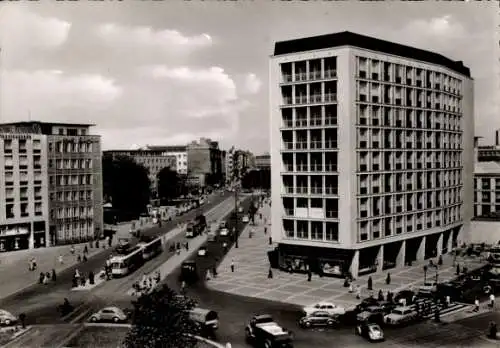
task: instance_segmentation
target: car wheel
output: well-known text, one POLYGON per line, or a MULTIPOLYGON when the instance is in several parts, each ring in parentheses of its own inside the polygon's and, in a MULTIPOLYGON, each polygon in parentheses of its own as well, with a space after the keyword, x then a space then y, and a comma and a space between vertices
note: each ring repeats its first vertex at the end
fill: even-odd
POLYGON ((328 326, 333 326, 335 322, 332 320, 328 320, 327 323, 328 326))
POLYGON ((264 344, 264 347, 267 348, 272 348, 272 342, 270 340, 266 340, 264 344))
POLYGON ((305 321, 304 324, 305 327, 310 328, 311 326, 311 322, 309 321, 305 321))
POLYGON ((90 321, 95 323, 96 321, 97 323, 97 318, 95 317, 91 317, 90 321))
POLYGON ((117 323, 121 320, 117 317, 113 317, 113 319, 112 319, 114 323, 117 323))
POLYGON ((12 322, 8 319, 5 319, 4 324, 5 326, 9 326, 11 323, 12 322))

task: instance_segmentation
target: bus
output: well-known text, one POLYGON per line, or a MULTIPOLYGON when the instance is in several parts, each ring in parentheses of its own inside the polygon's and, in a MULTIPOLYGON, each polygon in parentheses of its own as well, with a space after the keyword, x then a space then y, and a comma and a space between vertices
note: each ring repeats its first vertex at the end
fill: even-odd
POLYGON ((201 214, 202 215, 197 215, 195 219, 191 222, 188 223, 186 227, 186 232, 185 236, 188 238, 193 238, 203 233, 203 231, 207 228, 207 224, 205 216, 201 214))
POLYGON ((111 258, 112 277, 119 277, 124 276, 129 274, 138 268, 141 267, 144 262, 143 251, 142 247, 135 247, 130 250, 129 254, 122 256, 115 256, 111 258))
POLYGON ((163 251, 162 246, 162 239, 163 238, 159 237, 148 243, 143 243, 141 247, 143 251, 143 258, 146 262, 147 261, 153 258, 158 255, 163 251))

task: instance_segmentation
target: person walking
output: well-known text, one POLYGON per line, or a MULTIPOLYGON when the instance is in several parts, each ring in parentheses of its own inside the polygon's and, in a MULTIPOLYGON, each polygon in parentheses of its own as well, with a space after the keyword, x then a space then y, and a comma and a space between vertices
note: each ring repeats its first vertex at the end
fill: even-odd
POLYGON ((231 272, 233 272, 234 274, 235 268, 234 259, 232 259, 231 262, 230 266, 231 270, 231 272))
POLYGON ((496 309, 495 308, 495 295, 492 293, 490 293, 489 298, 489 305, 492 310, 496 309))
POLYGON ((476 312, 480 311, 479 310, 479 308, 480 304, 478 299, 476 296, 474 303, 475 307, 473 311, 476 312))
POLYGON ((64 263, 63 260, 63 256, 61 255, 59 255, 58 259, 60 264, 62 265, 64 263))
POLYGON ((361 299, 361 289, 359 285, 360 284, 356 285, 356 298, 357 300, 361 299))

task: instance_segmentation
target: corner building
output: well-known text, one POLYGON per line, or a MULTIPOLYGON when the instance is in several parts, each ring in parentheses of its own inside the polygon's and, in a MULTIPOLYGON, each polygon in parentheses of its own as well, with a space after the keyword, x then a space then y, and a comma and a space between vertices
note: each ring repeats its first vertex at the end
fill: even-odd
POLYGON ((278 245, 280 267, 303 272, 308 264, 312 271, 322 270, 325 275, 343 276, 348 271, 355 276, 401 266, 416 260, 423 260, 447 252, 460 241, 467 240, 473 211, 474 124, 473 119, 473 83, 468 67, 438 54, 349 32, 278 42, 270 62, 270 95, 272 194, 272 238, 278 245))
POLYGON ((3 143, 0 149, 0 167, 3 159, 3 175, 0 175, 0 198, 5 191, 5 203, 0 201, 0 209, 4 205, 0 213, 0 251, 15 250, 81 242, 93 240, 103 233, 102 206, 102 173, 100 136, 89 134, 90 124, 74 124, 35 122, 0 123, 0 138, 3 143))

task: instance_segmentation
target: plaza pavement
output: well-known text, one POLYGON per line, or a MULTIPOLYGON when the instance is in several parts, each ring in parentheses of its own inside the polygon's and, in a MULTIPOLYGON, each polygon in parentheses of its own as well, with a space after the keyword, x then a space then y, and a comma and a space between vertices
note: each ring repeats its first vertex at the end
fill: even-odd
MULTIPOLYGON (((216 278, 207 281, 207 286, 211 289, 234 294, 283 302, 303 306, 322 301, 328 301, 346 307, 351 307, 359 303, 354 294, 348 292, 348 288, 343 287, 344 280, 325 276, 321 278, 317 275, 313 274, 311 282, 307 281, 307 274, 289 273, 273 269, 273 279, 268 279, 269 264, 267 251, 273 250, 276 245, 269 245, 269 239, 271 226, 267 225, 268 233, 264 235, 264 221, 270 221, 270 206, 266 203, 256 215, 256 226, 248 225, 239 237, 239 249, 233 247, 228 253, 217 269, 218 274, 216 278), (231 273, 230 266, 232 260, 234 261, 235 271, 231 273), (249 238, 250 229, 254 229, 254 236, 249 238), (259 213, 263 214, 263 219, 259 220, 259 213)), ((378 272, 370 275, 359 276, 354 283, 354 287, 359 283, 362 298, 369 296, 372 292, 375 297, 380 289, 386 294, 389 290, 395 293, 401 290, 422 284, 424 278, 423 265, 429 262, 425 261, 401 268, 378 272), (367 281, 369 276, 372 276, 373 291, 367 291, 367 281), (391 275, 391 282, 388 286, 385 281, 388 271, 391 275)), ((442 282, 455 278, 455 269, 452 257, 448 255, 443 255, 443 266, 440 267, 438 280, 442 282)), ((455 260, 462 266, 466 265, 471 270, 480 264, 475 260, 459 259, 455 260)), ((431 270, 427 275, 429 280, 435 278, 435 271, 431 270)))
MULTIPOLYGON (((0 299, 5 298, 13 294, 38 282, 39 278, 40 272, 49 272, 53 269, 58 273, 76 264, 79 255, 83 256, 83 251, 86 244, 88 248, 88 258, 93 256, 104 250, 105 241, 101 239, 99 248, 89 247, 89 243, 74 244, 75 252, 73 255, 70 251, 71 245, 56 246, 52 247, 22 250, 0 253, 0 279, 7 280, 0 283, 0 299), (37 268, 34 272, 29 270, 29 263, 32 258, 36 258, 37 268), (59 261, 59 255, 63 255, 63 265, 59 261)), ((128 236, 130 232, 131 223, 124 223, 116 226, 117 231, 113 240, 113 245, 117 244, 118 238, 128 236)), ((142 228, 147 228, 153 225, 149 222, 143 222, 142 228)), ((142 224, 136 223, 137 227, 142 224)))

